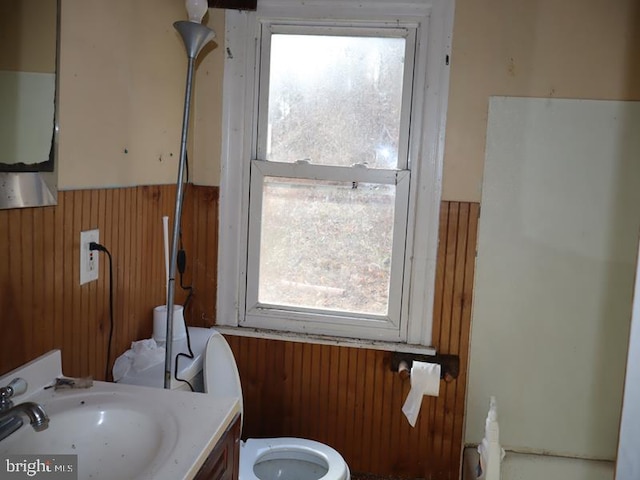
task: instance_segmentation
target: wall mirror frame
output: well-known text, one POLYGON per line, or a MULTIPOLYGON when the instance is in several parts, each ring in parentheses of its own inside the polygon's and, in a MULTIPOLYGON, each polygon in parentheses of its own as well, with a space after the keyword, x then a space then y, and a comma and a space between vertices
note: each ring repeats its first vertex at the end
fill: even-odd
MULTIPOLYGON (((60 35, 60 27, 61 7, 60 0, 46 0, 52 2, 55 6, 55 13, 49 21, 55 22, 55 57, 54 61, 55 69, 55 89, 53 101, 53 124, 52 124, 48 157, 45 152, 43 161, 32 163, 12 163, 12 159, 2 158, 0 165, 0 209, 20 208, 56 205, 57 201, 58 142, 59 100, 60 35)), ((11 130, 10 120, 6 122, 4 128, 11 130)), ((24 26, 24 21, 15 27, 17 31, 24 26)), ((14 41, 8 45, 20 45, 20 41, 14 41)), ((4 48, 8 48, 6 42, 4 48)))

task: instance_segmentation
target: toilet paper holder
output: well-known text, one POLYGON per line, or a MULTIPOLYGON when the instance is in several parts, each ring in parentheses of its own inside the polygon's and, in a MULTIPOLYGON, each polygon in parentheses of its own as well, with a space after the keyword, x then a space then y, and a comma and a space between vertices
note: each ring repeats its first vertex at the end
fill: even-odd
POLYGON ((432 363, 436 363, 441 365, 441 378, 447 382, 452 381, 458 377, 459 373, 459 364, 460 366, 459 356, 446 354, 426 355, 422 355, 398 352, 393 352, 391 359, 391 370, 400 374, 403 379, 409 378, 414 359, 416 361, 432 363))

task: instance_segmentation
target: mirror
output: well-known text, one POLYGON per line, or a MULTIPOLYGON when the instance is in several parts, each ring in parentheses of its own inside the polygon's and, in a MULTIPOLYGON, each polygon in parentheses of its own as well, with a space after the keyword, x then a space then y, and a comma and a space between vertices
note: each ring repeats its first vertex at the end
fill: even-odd
POLYGON ((3 47, 0 51, 0 209, 56 205, 57 161, 57 79, 59 34, 59 0, 0 0, 0 37, 3 47))

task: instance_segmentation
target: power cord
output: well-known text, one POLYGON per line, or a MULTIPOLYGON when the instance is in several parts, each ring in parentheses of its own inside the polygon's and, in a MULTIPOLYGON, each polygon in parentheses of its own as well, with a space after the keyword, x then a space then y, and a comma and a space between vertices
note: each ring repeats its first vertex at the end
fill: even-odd
POLYGON ((182 234, 181 230, 179 235, 180 241, 180 248, 177 253, 177 268, 179 273, 180 283, 179 281, 180 286, 184 291, 188 291, 187 297, 183 303, 184 312, 186 311, 192 298, 193 293, 193 289, 192 285, 185 286, 183 276, 186 269, 186 265, 187 261, 186 254, 182 242, 182 234))
POLYGON ((177 381, 181 381, 187 384, 192 391, 195 391, 194 387, 189 381, 178 376, 178 359, 182 357, 193 360, 194 356, 191 345, 189 329, 188 329, 184 315, 192 296, 193 290, 192 286, 184 286, 183 281, 183 275, 186 268, 186 253, 182 244, 182 233, 180 230, 180 248, 177 257, 177 267, 180 278, 180 285, 183 290, 188 290, 188 294, 183 306, 183 319, 186 335, 188 354, 183 353, 181 352, 177 354, 174 364, 174 376, 177 381))
POLYGON ((113 274, 112 255, 107 249, 107 248, 100 244, 92 241, 89 245, 90 251, 100 251, 107 254, 109 261, 109 308, 110 326, 105 370, 105 381, 108 381, 110 360, 114 326, 113 309, 113 274))
MULTIPOLYGON (((192 391, 195 391, 194 387, 189 381, 178 376, 178 358, 183 357, 191 360, 195 357, 192 350, 189 330, 186 321, 185 315, 193 294, 193 289, 192 285, 185 286, 183 276, 186 269, 187 259, 185 250, 183 245, 182 234, 182 227, 180 224, 179 237, 180 247, 177 253, 177 267, 179 274, 180 282, 179 282, 181 289, 188 292, 187 296, 183 304, 183 320, 186 334, 188 354, 180 352, 176 356, 174 364, 174 376, 177 381, 181 381, 187 384, 192 391)), ((186 183, 189 183, 189 165, 188 152, 186 152, 186 161, 185 165, 186 171, 186 183)))
POLYGON ((195 392, 195 389, 191 383, 186 379, 178 377, 178 357, 184 357, 188 359, 193 360, 195 356, 194 355, 191 346, 190 341, 190 337, 188 329, 185 324, 186 335, 187 341, 187 345, 189 353, 188 354, 180 352, 176 356, 174 367, 174 376, 176 380, 186 383, 192 392, 195 392))

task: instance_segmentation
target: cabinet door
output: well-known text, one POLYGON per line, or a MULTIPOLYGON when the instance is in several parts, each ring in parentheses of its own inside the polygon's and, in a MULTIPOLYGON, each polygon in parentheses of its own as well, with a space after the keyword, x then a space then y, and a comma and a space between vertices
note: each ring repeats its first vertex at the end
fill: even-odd
POLYGON ((240 424, 240 416, 236 415, 234 419, 214 448, 201 468, 195 476, 195 480, 238 480, 239 458, 240 424))

